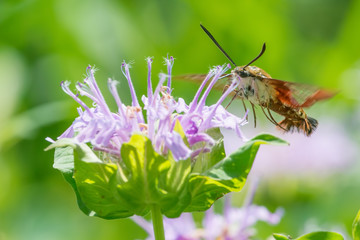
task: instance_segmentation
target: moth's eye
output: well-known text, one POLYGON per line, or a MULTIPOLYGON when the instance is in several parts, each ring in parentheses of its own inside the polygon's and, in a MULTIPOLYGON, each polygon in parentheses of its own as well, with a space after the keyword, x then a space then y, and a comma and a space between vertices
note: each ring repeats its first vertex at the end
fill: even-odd
POLYGON ((245 71, 243 70, 239 72, 240 77, 245 78, 245 77, 249 77, 250 76, 248 71, 245 71))

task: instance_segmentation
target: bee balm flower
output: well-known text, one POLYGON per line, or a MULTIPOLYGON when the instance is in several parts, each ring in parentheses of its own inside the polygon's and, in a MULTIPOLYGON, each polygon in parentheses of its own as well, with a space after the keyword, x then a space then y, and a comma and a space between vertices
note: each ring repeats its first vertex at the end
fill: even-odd
MULTIPOLYGON (((251 239, 255 232, 254 226, 258 221, 262 221, 272 225, 275 225, 279 223, 283 214, 283 209, 279 208, 273 214, 265 206, 252 205, 240 208, 232 207, 228 205, 225 206, 223 215, 214 212, 213 208, 206 211, 205 216, 202 222, 202 228, 197 227, 191 213, 184 213, 177 219, 164 218, 165 235, 165 239, 173 240, 177 239, 194 240, 208 239, 245 240, 251 239)), ((151 223, 140 217, 135 216, 131 219, 144 229, 148 234, 147 240, 154 240, 153 228, 151 223)))
MULTIPOLYGON (((239 137, 243 138, 240 127, 247 122, 244 118, 240 118, 228 112, 221 104, 224 100, 236 87, 237 83, 233 82, 214 105, 206 106, 206 100, 213 86, 229 68, 229 66, 217 66, 209 72, 189 105, 181 98, 176 99, 172 96, 171 76, 162 74, 157 85, 153 90, 150 78, 152 59, 148 58, 147 96, 142 96, 140 103, 132 83, 129 64, 124 62, 121 67, 130 89, 132 103, 129 107, 123 103, 116 89, 117 82, 109 79, 107 84, 117 106, 116 112, 110 110, 95 80, 95 69, 88 66, 85 81, 76 84, 77 94, 71 92, 69 81, 61 84, 64 91, 79 103, 78 116, 67 130, 55 141, 48 138, 52 143, 47 149, 55 148, 54 167, 61 171, 76 193, 79 207, 85 214, 108 219, 123 218, 135 215, 143 216, 151 211, 155 225, 154 232, 161 235, 161 214, 171 218, 179 217, 182 212, 203 211, 211 207, 215 200, 232 191, 240 191, 244 185, 260 144, 283 143, 278 139, 269 135, 260 135, 249 141, 233 153, 226 157, 220 131, 216 131, 221 127, 234 130, 239 137), (80 96, 88 98, 94 103, 89 107, 80 96)), ((174 58, 166 59, 168 74, 171 74, 174 58)))
MULTIPOLYGON (((130 75, 130 65, 124 62, 121 67, 123 73, 128 82, 131 95, 132 103, 129 107, 123 104, 116 89, 117 81, 108 79, 108 87, 117 105, 117 112, 112 112, 108 106, 94 78, 95 69, 88 66, 87 75, 83 83, 77 83, 76 88, 80 95, 90 98, 93 102, 93 107, 87 106, 81 99, 78 94, 74 94, 69 88, 70 82, 65 82, 61 84, 63 90, 81 105, 78 111, 79 115, 72 124, 59 138, 75 138, 78 143, 90 143, 94 150, 104 152, 119 157, 122 144, 128 142, 133 134, 142 134, 148 137, 159 154, 166 155, 170 150, 175 160, 181 160, 197 156, 200 152, 207 151, 214 144, 214 140, 206 133, 207 129, 222 127, 235 130, 239 137, 243 137, 241 133, 240 126, 246 123, 245 118, 240 118, 228 112, 220 105, 236 86, 235 82, 223 94, 216 104, 209 106, 204 105, 212 87, 224 72, 228 70, 229 66, 218 66, 210 71, 191 103, 188 106, 182 98, 175 100, 171 94, 171 76, 161 74, 159 83, 153 92, 150 75, 152 59, 148 58, 148 95, 142 97, 143 106, 139 102, 130 75), (181 136, 181 132, 175 131, 176 123, 180 124, 186 138, 181 136), (204 94, 200 97, 205 84, 212 79, 204 94), (205 146, 198 148, 194 147, 198 142, 203 142, 205 146), (166 79, 168 79, 167 87, 163 85, 166 79), (142 109, 147 113, 143 116, 142 109)), ((170 58, 165 60, 170 74, 174 60, 170 58)))

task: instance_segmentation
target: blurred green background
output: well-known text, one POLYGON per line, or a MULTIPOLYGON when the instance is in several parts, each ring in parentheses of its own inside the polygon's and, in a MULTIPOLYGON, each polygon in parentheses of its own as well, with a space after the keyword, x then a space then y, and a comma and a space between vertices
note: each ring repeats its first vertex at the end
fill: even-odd
MULTIPOLYGON (((58 171, 52 168, 53 152, 42 151, 49 144, 44 140, 47 136, 56 139, 71 123, 76 116, 76 104, 58 87, 61 81, 70 80, 74 83, 83 79, 87 64, 95 65, 99 70, 95 76, 107 97, 106 80, 111 77, 120 81, 119 92, 124 102, 130 103, 128 89, 120 70, 122 60, 133 61, 131 72, 138 97, 146 92, 146 56, 154 57, 152 80, 156 82, 158 73, 167 71, 162 60, 168 53, 176 58, 173 74, 206 73, 211 66, 229 62, 200 29, 199 22, 207 27, 237 64, 244 65, 257 55, 263 42, 267 42, 267 52, 255 63, 277 79, 317 85, 340 92, 332 99, 318 104, 309 110, 310 115, 320 120, 319 130, 310 139, 298 134, 284 135, 275 131, 273 126, 258 114, 259 128, 253 129, 252 118, 244 130, 250 137, 263 130, 269 131, 292 142, 292 137, 296 138, 289 160, 307 163, 301 171, 295 165, 279 163, 279 173, 270 173, 261 183, 255 199, 255 203, 265 205, 272 210, 282 205, 286 213, 282 222, 276 227, 259 224, 259 238, 264 239, 273 232, 285 232, 294 236, 314 228, 340 229, 344 232, 350 232, 352 221, 360 207, 360 185, 358 147, 360 136, 360 93, 360 1, 339 0, 284 0, 224 1, 158 0, 150 1, 128 0, 124 1, 64 0, 1 0, 0 5, 0 240, 27 239, 144 239, 147 234, 128 219, 107 221, 83 215, 77 207, 74 193, 58 171), (336 166, 328 169, 331 152, 337 150, 335 160, 340 162, 336 166), (321 130, 322 123, 331 123, 321 130), (319 164, 313 170, 311 163, 319 164)), ((189 103, 198 86, 194 83, 175 81, 173 96, 181 96, 189 103)), ((283 148, 269 154, 258 155, 258 161, 262 156, 279 161, 283 148)), ((234 103, 230 108, 237 114, 244 114, 240 103, 234 103)), ((212 92, 215 98, 221 93, 212 92)))

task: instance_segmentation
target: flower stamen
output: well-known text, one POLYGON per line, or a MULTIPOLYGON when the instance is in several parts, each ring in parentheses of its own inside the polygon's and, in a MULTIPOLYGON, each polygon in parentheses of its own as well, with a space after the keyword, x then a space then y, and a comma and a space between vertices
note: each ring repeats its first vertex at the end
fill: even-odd
POLYGON ((174 61, 173 56, 165 59, 168 75, 160 74, 160 79, 153 93, 151 81, 151 70, 152 58, 147 59, 148 68, 147 95, 142 97, 143 107, 139 105, 130 74, 130 65, 124 62, 122 63, 121 70, 129 85, 132 102, 131 106, 124 105, 116 89, 117 82, 108 78, 108 86, 118 108, 116 113, 111 112, 95 80, 94 74, 95 68, 87 67, 87 75, 83 83, 78 83, 76 87, 80 94, 91 99, 94 105, 90 108, 76 95, 69 88, 69 82, 63 82, 61 85, 64 91, 78 102, 82 106, 78 110, 79 116, 73 123, 59 138, 69 138, 73 137, 80 142, 91 143, 94 149, 112 154, 118 154, 123 143, 128 142, 132 135, 140 132, 146 135, 153 143, 155 150, 161 154, 166 154, 170 151, 176 160, 191 158, 193 159, 200 154, 210 151, 215 142, 213 138, 207 133, 207 129, 222 127, 233 129, 241 136, 240 126, 244 124, 244 120, 230 113, 220 105, 227 95, 232 91, 237 84, 233 83, 215 104, 210 106, 205 105, 206 99, 215 83, 228 70, 229 66, 218 66, 210 71, 205 80, 197 92, 191 104, 187 105, 182 97, 175 100, 171 93, 171 74, 174 61), (212 78, 211 82, 201 97, 201 93, 209 79, 212 78), (146 122, 144 121, 143 110, 146 111, 146 122), (167 85, 163 85, 167 78, 167 85), (177 121, 180 125, 176 128, 177 121))

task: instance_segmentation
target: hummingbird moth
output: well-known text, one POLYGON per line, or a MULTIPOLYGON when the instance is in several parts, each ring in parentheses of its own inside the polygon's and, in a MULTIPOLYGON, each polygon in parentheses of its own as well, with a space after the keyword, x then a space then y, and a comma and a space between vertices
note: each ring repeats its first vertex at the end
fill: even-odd
POLYGON ((282 130, 286 132, 293 132, 295 131, 302 132, 309 137, 318 126, 318 121, 308 116, 303 109, 311 106, 318 101, 330 98, 335 95, 333 92, 309 85, 273 79, 270 75, 260 68, 255 66, 249 66, 264 54, 266 47, 264 42, 261 53, 246 65, 238 67, 235 63, 223 49, 208 30, 204 26, 200 24, 201 27, 214 43, 235 67, 230 73, 223 76, 232 80, 240 81, 238 87, 234 90, 233 97, 228 105, 229 106, 235 98, 240 98, 246 111, 247 111, 244 100, 249 101, 253 111, 255 128, 256 122, 255 106, 259 106, 268 120, 282 130), (272 111, 284 117, 283 121, 277 122, 272 115, 272 111))

